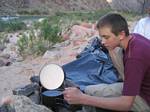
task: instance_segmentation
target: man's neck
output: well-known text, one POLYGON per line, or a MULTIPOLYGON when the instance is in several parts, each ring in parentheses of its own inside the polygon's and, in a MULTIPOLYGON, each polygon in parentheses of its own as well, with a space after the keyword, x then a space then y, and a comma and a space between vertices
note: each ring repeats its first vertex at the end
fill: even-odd
POLYGON ((129 42, 132 37, 130 34, 129 36, 125 37, 122 41, 121 39, 120 47, 122 47, 125 51, 127 49, 129 42))

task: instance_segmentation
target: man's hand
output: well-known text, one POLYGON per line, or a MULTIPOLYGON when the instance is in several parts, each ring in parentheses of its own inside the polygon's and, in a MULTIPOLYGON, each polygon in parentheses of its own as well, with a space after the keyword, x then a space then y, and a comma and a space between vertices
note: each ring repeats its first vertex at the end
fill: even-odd
POLYGON ((11 97, 7 96, 8 97, 2 98, 1 105, 6 104, 10 104, 12 101, 11 97))
POLYGON ((69 104, 83 104, 81 102, 84 95, 78 88, 74 87, 68 87, 70 88, 65 88, 64 92, 63 90, 64 98, 69 104))

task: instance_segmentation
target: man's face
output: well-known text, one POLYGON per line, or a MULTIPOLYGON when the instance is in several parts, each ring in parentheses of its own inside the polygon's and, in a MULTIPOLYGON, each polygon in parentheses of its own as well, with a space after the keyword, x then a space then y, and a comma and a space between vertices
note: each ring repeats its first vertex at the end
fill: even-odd
POLYGON ((120 45, 120 41, 119 37, 114 34, 111 32, 111 28, 109 27, 103 27, 98 30, 99 32, 99 34, 102 39, 102 43, 108 50, 112 50, 120 45))

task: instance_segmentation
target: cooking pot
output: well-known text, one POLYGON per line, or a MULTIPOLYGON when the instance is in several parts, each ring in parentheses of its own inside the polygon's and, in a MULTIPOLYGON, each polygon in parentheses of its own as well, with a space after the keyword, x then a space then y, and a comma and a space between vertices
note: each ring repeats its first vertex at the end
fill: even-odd
POLYGON ((60 107, 64 107, 66 108, 68 104, 65 100, 64 102, 63 93, 61 92, 65 89, 63 87, 64 77, 64 72, 61 66, 60 66, 56 64, 49 64, 45 66, 41 69, 40 74, 40 82, 43 87, 42 86, 41 93, 41 103, 46 106, 51 108, 53 111, 57 111, 59 108, 60 107))
POLYGON ((58 112, 59 107, 63 107, 68 108, 69 105, 68 105, 66 101, 64 101, 62 92, 58 90, 47 90, 49 91, 44 91, 42 94, 42 104, 46 106, 51 108, 52 110, 56 112, 57 110, 58 112))

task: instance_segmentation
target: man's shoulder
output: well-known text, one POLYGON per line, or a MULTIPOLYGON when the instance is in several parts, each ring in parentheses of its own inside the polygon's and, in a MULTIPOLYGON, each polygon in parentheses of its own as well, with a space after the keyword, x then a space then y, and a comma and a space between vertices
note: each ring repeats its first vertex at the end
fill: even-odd
POLYGON ((145 24, 149 21, 150 23, 150 17, 143 17, 145 18, 141 18, 138 23, 141 23, 145 24))
POLYGON ((143 37, 143 36, 139 34, 133 33, 132 36, 133 38, 131 43, 130 41, 130 47, 129 45, 130 49, 129 47, 131 54, 134 54, 134 58, 136 54, 137 58, 138 57, 142 55, 142 56, 146 53, 148 55, 150 55, 150 40, 148 40, 148 39, 143 37))

